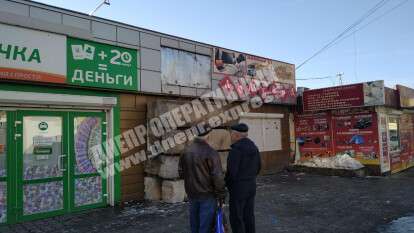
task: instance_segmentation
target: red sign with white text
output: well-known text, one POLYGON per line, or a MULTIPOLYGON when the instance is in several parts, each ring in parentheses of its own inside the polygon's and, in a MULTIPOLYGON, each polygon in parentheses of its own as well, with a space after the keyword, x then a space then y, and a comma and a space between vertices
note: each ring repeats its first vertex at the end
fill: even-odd
POLYGON ((380 162, 379 158, 380 154, 379 142, 378 123, 377 115, 373 109, 369 108, 359 108, 355 109, 345 109, 329 111, 318 113, 303 114, 295 115, 295 125, 296 141, 298 143, 302 161, 314 156, 324 157, 322 156, 333 156, 337 154, 346 153, 358 160, 363 164, 367 164, 378 165, 380 162))
POLYGON ((379 145, 379 139, 377 113, 368 109, 366 110, 360 110, 356 112, 351 110, 347 110, 343 110, 333 111, 332 121, 334 138, 334 149, 336 154, 345 152, 365 164, 379 164, 379 158, 380 154, 379 145))
POLYGON ((360 84, 348 85, 329 88, 318 89, 305 91, 303 94, 303 103, 304 111, 314 111, 332 109, 346 108, 353 107, 359 107, 364 105, 364 98, 363 83, 360 84))

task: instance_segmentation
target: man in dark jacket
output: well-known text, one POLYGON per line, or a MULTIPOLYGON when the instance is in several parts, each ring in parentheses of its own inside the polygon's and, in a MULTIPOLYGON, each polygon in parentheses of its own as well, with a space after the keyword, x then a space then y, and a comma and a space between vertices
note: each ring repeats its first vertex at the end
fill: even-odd
POLYGON ((254 142, 247 138, 248 134, 248 126, 243 123, 231 126, 232 131, 231 136, 232 142, 231 149, 228 158, 226 178, 226 182, 230 195, 230 221, 233 233, 255 233, 254 201, 256 193, 256 177, 259 173, 261 168, 261 163, 260 154, 258 149, 254 142))
POLYGON ((180 177, 184 179, 185 189, 189 199, 190 205, 190 217, 191 233, 211 233, 212 226, 217 206, 217 201, 223 202, 225 195, 225 188, 224 177, 219 156, 217 152, 206 142, 205 138, 209 132, 205 132, 196 137, 191 145, 185 149, 179 163, 179 171, 180 177))

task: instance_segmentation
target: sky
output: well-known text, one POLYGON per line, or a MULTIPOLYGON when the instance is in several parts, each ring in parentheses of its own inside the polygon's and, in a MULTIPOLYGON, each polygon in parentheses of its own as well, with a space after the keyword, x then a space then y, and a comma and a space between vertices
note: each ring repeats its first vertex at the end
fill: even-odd
MULTIPOLYGON (((377 0, 212 0, 110 0, 111 5, 102 7, 94 14, 97 16, 181 37, 299 65, 352 24, 380 1, 377 0)), ((336 74, 343 74, 343 84, 377 80, 385 80, 386 86, 393 87, 398 84, 414 87, 414 27, 414 0, 391 0, 360 25, 372 22, 360 30, 352 34, 310 61, 296 71, 296 79, 304 79, 322 77, 330 77, 325 79, 298 80, 296 85, 312 88, 331 86, 340 84, 336 74), (389 10, 401 3, 403 4, 394 10, 389 10)), ((102 0, 36 0, 40 2, 89 14, 102 0)))

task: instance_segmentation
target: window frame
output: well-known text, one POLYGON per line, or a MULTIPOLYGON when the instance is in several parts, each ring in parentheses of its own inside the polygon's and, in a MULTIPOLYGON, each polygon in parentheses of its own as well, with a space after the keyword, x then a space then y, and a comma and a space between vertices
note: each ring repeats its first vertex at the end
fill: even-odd
POLYGON ((395 115, 390 115, 389 117, 388 115, 387 128, 389 151, 391 153, 397 153, 401 151, 401 141, 400 128, 401 120, 399 116, 395 115), (392 135, 391 134, 390 123, 396 123, 397 125, 396 134, 397 132, 398 142, 398 146, 396 147, 392 146, 394 143, 391 142, 395 140, 391 140, 392 135), (395 120, 395 122, 390 122, 393 120, 395 120))

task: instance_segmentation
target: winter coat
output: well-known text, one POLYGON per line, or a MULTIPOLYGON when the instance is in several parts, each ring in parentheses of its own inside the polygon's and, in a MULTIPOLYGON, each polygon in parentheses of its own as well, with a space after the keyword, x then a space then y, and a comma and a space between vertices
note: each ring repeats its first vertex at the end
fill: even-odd
POLYGON ((238 200, 246 199, 251 196, 256 194, 256 178, 259 173, 261 169, 261 160, 259 151, 256 145, 248 138, 243 138, 231 145, 231 150, 228 157, 226 177, 226 185, 229 191, 231 199, 238 200))
POLYGON ((225 188, 224 177, 219 154, 204 140, 199 138, 195 138, 192 144, 184 150, 179 162, 179 173, 181 178, 184 179, 186 193, 190 199, 216 198, 221 199, 225 197, 225 188))

